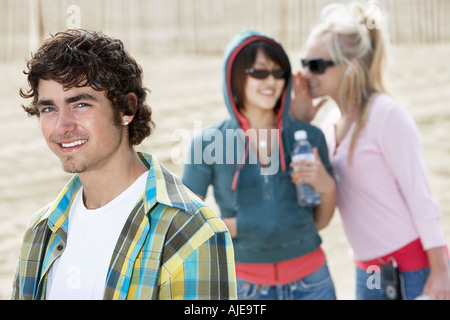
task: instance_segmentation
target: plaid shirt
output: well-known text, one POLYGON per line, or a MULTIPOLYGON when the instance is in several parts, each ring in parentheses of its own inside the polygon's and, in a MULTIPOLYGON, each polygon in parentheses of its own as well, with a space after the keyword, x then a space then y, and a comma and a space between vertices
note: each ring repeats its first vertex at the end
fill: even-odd
MULTIPOLYGON (((123 228, 113 253, 106 280, 104 299, 236 299, 236 284, 233 247, 230 235, 223 222, 202 202, 185 187, 178 178, 165 168, 152 155, 139 153, 140 159, 150 168, 145 191, 130 214, 123 228)), ((68 224, 68 216, 72 202, 81 185, 79 178, 76 174, 53 203, 34 214, 31 218, 21 246, 20 257, 14 282, 12 299, 45 299, 48 272, 53 263, 62 253, 66 244, 68 224)))

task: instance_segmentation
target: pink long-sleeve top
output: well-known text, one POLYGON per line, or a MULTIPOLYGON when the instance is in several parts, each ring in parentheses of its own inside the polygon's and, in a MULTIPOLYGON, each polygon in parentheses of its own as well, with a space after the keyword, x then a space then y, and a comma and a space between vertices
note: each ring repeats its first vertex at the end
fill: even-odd
POLYGON ((380 94, 373 100, 367 122, 357 138, 351 164, 349 164, 348 157, 350 142, 355 127, 354 123, 340 145, 336 144, 335 126, 331 124, 323 128, 330 151, 330 156, 337 184, 338 194, 337 201, 346 234, 352 248, 355 261, 365 261, 386 256, 396 251, 407 251, 414 243, 425 250, 446 245, 440 219, 440 210, 437 202, 431 192, 426 172, 420 138, 417 128, 411 116, 402 105, 388 95, 380 94))

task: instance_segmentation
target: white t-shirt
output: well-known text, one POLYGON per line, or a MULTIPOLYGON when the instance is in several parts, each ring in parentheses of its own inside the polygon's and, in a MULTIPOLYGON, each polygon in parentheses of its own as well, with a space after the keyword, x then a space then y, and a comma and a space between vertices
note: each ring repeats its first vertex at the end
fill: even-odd
POLYGON ((46 299, 75 300, 87 299, 94 300, 102 299, 104 294, 106 278, 112 255, 121 231, 129 215, 144 192, 148 174, 148 170, 138 178, 133 184, 105 206, 92 210, 86 209, 82 199, 83 188, 80 189, 75 198, 69 214, 68 234, 66 248, 59 258, 54 262, 49 271, 46 295, 46 299))

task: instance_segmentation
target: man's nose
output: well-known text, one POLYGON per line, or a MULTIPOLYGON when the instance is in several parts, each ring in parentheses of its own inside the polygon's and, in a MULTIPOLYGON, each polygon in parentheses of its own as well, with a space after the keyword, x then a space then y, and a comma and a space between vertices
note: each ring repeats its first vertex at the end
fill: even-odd
POLYGON ((57 134, 63 135, 64 134, 74 131, 76 127, 76 120, 73 114, 71 111, 64 108, 60 109, 58 113, 58 117, 55 130, 57 134))

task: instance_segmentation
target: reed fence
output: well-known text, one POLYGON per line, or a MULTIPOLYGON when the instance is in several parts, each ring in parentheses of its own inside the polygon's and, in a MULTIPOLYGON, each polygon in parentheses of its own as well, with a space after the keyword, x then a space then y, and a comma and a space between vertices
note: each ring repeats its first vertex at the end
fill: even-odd
MULTIPOLYGON (((100 30, 109 35, 122 39, 130 51, 141 54, 152 55, 177 53, 200 54, 221 54, 227 42, 238 32, 249 29, 259 30, 277 38, 288 48, 301 48, 310 29, 318 21, 320 9, 333 0, 0 0, 0 62, 27 58, 49 34, 72 27, 100 30)), ((379 0, 379 8, 387 12, 391 41, 395 44, 423 44, 450 41, 450 0, 379 0)))

